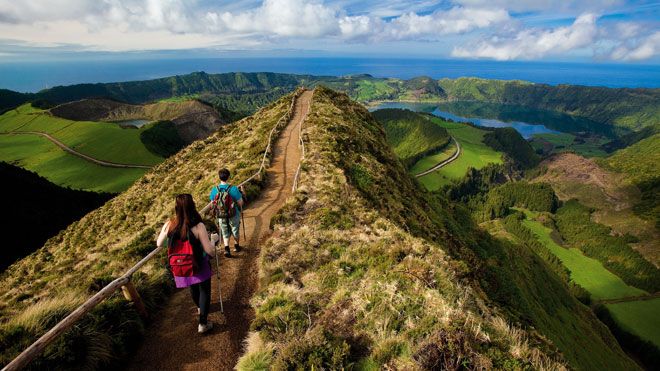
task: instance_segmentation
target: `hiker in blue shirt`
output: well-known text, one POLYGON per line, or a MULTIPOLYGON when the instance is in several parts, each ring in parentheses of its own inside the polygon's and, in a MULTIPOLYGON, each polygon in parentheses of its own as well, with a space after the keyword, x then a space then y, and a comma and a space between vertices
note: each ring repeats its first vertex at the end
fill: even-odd
POLYGON ((244 202, 242 193, 236 186, 232 186, 227 182, 231 174, 228 169, 224 168, 219 170, 220 184, 212 189, 210 195, 210 199, 214 204, 214 212, 215 216, 218 220, 225 249, 225 256, 230 258, 231 254, 229 244, 230 234, 234 237, 235 242, 234 251, 238 253, 241 249, 240 244, 240 215, 244 202))

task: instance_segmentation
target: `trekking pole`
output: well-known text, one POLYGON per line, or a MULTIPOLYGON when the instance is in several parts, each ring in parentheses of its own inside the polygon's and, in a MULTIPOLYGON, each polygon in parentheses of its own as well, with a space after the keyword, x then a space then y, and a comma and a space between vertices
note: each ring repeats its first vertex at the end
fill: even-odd
POLYGON ((244 218, 243 207, 240 208, 241 218, 241 228, 243 229, 244 239, 244 243, 247 243, 244 218))
MULTIPOLYGON (((221 286, 220 267, 219 263, 218 250, 217 244, 216 242, 215 249, 216 271, 216 273, 218 281, 218 288, 220 300, 221 313, 225 314, 224 313, 222 294, 221 286)), ((221 232, 220 228, 219 230, 219 224, 218 227, 219 232, 221 232)), ((222 238, 222 235, 218 237, 222 238)))

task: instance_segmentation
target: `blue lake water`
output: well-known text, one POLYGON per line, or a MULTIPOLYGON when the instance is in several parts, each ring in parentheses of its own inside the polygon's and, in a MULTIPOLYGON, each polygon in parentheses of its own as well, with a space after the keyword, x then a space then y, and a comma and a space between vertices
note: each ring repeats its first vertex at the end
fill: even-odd
POLYGON ((586 119, 572 116, 558 112, 548 111, 519 106, 480 102, 416 103, 394 102, 386 102, 370 109, 372 110, 384 108, 398 108, 409 109, 413 111, 430 113, 436 116, 459 122, 469 122, 478 126, 493 127, 511 127, 518 131, 526 140, 536 134, 551 133, 589 133, 593 135, 600 135, 606 137, 612 137, 611 128, 586 119))
POLYGON ((116 57, 109 59, 93 59, 69 61, 22 62, 0 61, 0 88, 32 93, 52 86, 85 83, 143 80, 201 71, 211 73, 234 72, 273 72, 341 76, 342 75, 367 73, 377 77, 390 77, 406 79, 423 75, 435 78, 471 76, 495 79, 517 79, 550 84, 570 84, 615 87, 660 87, 660 65, 632 64, 580 63, 498 61, 421 59, 304 57, 298 58, 281 57, 275 58, 199 58, 183 59, 177 58, 143 59, 127 56, 123 58, 116 57))

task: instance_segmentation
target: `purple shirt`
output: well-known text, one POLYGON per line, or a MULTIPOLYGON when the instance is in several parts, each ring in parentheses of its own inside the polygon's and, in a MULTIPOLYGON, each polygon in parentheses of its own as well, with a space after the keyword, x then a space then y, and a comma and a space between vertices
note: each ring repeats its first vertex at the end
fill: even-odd
POLYGON ((174 276, 175 284, 177 288, 184 288, 196 284, 203 282, 211 278, 212 274, 211 267, 208 256, 205 256, 201 265, 200 271, 192 276, 188 277, 182 277, 174 276))

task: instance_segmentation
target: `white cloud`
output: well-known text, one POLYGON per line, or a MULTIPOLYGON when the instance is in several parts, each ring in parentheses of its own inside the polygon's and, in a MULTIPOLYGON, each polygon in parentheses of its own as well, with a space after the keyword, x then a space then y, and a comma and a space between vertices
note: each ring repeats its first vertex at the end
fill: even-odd
POLYGON ((499 60, 526 59, 535 59, 550 55, 559 54, 576 49, 591 46, 596 40, 598 33, 596 22, 597 17, 593 14, 585 13, 576 18, 572 25, 548 30, 532 29, 527 29, 520 31, 512 37, 494 37, 478 43, 473 47, 455 47, 450 55, 457 57, 470 58, 489 58, 499 60))
POLYGON ((457 3, 467 6, 480 7, 487 6, 504 8, 508 10, 517 12, 536 11, 550 10, 556 12, 571 12, 600 11, 624 4, 624 0, 563 0, 559 1, 555 0, 456 0, 457 3))
MULTIPOLYGON (((205 46, 215 38, 222 45, 224 40, 247 40, 252 43, 292 38, 305 39, 317 39, 328 38, 338 41, 376 42, 419 39, 436 40, 444 35, 459 34, 510 20, 508 13, 503 9, 456 7, 423 15, 410 11, 387 20, 371 14, 359 15, 348 15, 342 8, 324 4, 319 0, 264 0, 259 6, 248 9, 221 10, 203 7, 198 1, 184 0, 51 0, 27 0, 19 2, 12 0, 0 0, 0 29, 4 37, 43 44, 62 42, 74 42, 95 48, 116 50, 140 48, 137 38, 149 33, 163 35, 169 33, 173 35, 173 45, 181 44, 178 40, 190 40, 192 48, 205 46), (48 30, 48 35, 35 35, 34 29, 48 30)), ((394 12, 398 8, 391 3, 386 3, 380 12, 394 12)), ((152 40, 143 39, 142 48, 156 48, 152 40)), ((432 3, 420 3, 418 7, 431 7, 432 3)))
POLYGON ((660 31, 657 31, 640 40, 626 43, 625 41, 617 47, 613 49, 609 56, 612 60, 633 61, 645 60, 655 56, 660 55, 660 31))

